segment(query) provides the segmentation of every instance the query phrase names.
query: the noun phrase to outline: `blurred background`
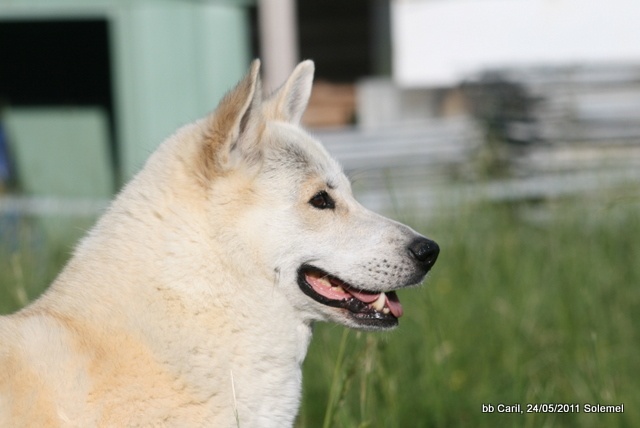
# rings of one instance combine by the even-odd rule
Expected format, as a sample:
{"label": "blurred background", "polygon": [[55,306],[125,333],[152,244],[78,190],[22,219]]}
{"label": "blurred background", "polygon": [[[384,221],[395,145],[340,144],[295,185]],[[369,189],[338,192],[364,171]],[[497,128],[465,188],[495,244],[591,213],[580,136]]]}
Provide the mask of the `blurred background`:
{"label": "blurred background", "polygon": [[[150,153],[177,128],[207,114],[246,71],[251,58],[261,57],[266,91],[277,89],[300,59],[314,59],[317,77],[304,123],[342,163],[362,204],[407,223],[441,243],[442,255],[425,287],[401,293],[406,310],[398,331],[388,335],[358,334],[333,326],[319,326],[305,366],[305,397],[298,423],[300,427],[331,426],[638,426],[640,422],[637,348],[640,344],[640,47],[640,2],[633,0],[174,0],[0,0],[0,312],[8,314],[39,296],[117,190],[139,170]],[[529,413],[514,415],[482,414],[482,404],[547,403],[626,405],[623,414]]]}

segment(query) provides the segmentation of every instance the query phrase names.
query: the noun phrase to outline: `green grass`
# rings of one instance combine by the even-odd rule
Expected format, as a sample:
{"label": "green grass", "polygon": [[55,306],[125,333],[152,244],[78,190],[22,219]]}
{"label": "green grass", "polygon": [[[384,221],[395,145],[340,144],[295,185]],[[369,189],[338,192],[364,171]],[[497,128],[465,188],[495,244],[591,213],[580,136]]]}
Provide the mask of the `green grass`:
{"label": "green grass", "polygon": [[[543,204],[479,205],[456,209],[452,215],[426,223],[418,213],[406,213],[403,219],[438,242],[442,250],[439,261],[423,287],[398,293],[406,311],[397,330],[382,334],[349,331],[334,325],[318,324],[304,367],[303,403],[297,423],[298,428],[327,427],[631,427],[640,426],[640,386],[637,379],[640,368],[640,195],[632,193],[631,199],[570,200]],[[27,227],[18,250],[5,250],[0,259],[0,311],[8,312],[39,293],[56,272],[64,255],[52,260],[36,245]],[[625,404],[624,414],[554,414],[544,413],[514,414],[482,413],[482,404],[519,403],[525,411],[527,403]]]}
{"label": "green grass", "polygon": [[[57,217],[50,217],[46,219],[20,218],[14,216],[5,218],[0,215],[0,314],[7,314],[15,311],[39,296],[53,280],[70,256],[75,242],[83,236],[95,220],[91,218],[76,218],[72,219]],[[55,232],[53,236],[46,232]]]}

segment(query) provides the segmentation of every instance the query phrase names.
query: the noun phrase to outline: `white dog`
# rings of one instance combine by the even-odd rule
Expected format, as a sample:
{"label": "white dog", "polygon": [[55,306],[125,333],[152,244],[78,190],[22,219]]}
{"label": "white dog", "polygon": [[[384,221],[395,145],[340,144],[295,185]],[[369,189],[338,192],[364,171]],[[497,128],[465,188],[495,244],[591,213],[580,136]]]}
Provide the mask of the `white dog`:
{"label": "white dog", "polygon": [[68,265],[42,297],[18,313],[0,319],[0,427],[102,426],[249,427],[291,427],[299,406],[301,391],[301,367],[311,336],[313,321],[331,321],[359,329],[389,329],[395,327],[403,311],[394,290],[420,283],[437,258],[438,246],[408,227],[368,211],[353,199],[349,182],[336,161],[298,125],[311,93],[314,66],[311,61],[301,62],[277,93],[263,100],[259,79],[259,61],[254,62],[248,75],[222,101],[213,114],[181,129],[158,148],[138,175],[123,190],[87,237],[80,243]]}

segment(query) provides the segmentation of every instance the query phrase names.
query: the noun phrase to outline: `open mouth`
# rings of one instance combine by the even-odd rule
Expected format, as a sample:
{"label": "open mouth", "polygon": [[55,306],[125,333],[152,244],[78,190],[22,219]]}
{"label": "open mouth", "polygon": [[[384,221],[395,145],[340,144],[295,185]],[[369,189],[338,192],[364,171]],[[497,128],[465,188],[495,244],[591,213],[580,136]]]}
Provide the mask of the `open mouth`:
{"label": "open mouth", "polygon": [[346,310],[353,320],[363,326],[386,328],[395,327],[398,323],[398,319],[404,312],[395,292],[374,292],[356,288],[338,278],[331,275],[318,268],[308,265],[302,265],[298,272],[298,285],[304,293],[321,304]]}

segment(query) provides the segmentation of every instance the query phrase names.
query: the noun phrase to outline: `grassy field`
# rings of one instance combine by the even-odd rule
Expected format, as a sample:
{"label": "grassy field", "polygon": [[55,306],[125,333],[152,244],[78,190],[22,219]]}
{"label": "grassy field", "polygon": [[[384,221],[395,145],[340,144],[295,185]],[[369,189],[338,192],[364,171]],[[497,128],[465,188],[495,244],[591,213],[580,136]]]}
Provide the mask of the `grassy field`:
{"label": "grassy field", "polygon": [[[305,365],[303,405],[297,423],[298,428],[327,427],[640,427],[640,357],[640,194],[634,190],[625,197],[610,197],[535,204],[479,205],[458,209],[450,216],[424,224],[418,212],[398,216],[437,241],[442,249],[440,258],[424,287],[399,292],[406,313],[396,331],[380,334],[352,332],[333,325],[318,325]],[[27,227],[8,249],[5,242],[0,262],[0,311],[7,313],[38,294],[56,272],[65,255],[50,258]],[[527,413],[527,404],[578,404],[580,413]],[[624,405],[624,414],[585,414],[584,404]],[[520,404],[524,414],[483,413],[483,406],[501,404]]]}

